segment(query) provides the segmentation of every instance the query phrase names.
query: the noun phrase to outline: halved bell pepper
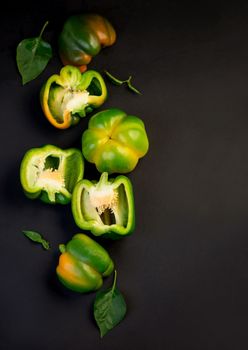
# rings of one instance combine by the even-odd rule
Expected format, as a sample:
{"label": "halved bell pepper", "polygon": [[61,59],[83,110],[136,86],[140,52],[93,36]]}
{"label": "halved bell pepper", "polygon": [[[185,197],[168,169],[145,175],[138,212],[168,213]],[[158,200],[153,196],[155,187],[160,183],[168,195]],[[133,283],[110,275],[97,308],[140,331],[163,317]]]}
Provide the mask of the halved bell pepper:
{"label": "halved bell pepper", "polygon": [[103,104],[107,97],[107,90],[104,80],[100,74],[94,70],[90,70],[82,74],[78,68],[69,65],[62,68],[59,75],[52,75],[42,87],[40,96],[41,104],[44,113],[50,123],[57,128],[61,129],[65,129],[78,123],[81,118],[86,116],[86,114],[91,112]]}
{"label": "halved bell pepper", "polygon": [[60,57],[64,65],[68,64],[79,67],[81,72],[85,71],[93,56],[97,55],[100,52],[101,48],[113,45],[116,40],[116,33],[110,22],[105,18],[96,14],[82,14],[80,15],[73,15],[67,19],[59,36],[58,44]]}
{"label": "halved bell pepper", "polygon": [[33,148],[26,152],[21,163],[20,172],[20,180],[25,194],[32,199],[38,198],[47,203],[55,203],[66,204],[70,202],[73,189],[77,182],[83,178],[84,168],[84,164],[82,155],[80,151],[73,148],[64,150],[52,145],[47,145],[39,148]]}
{"label": "halved bell pepper", "polygon": [[102,235],[107,238],[117,239],[130,234],[133,232],[135,225],[135,212],[133,192],[131,182],[126,176],[120,175],[114,179],[108,179],[108,173],[104,172],[101,176],[99,182],[94,182],[84,179],[78,182],[74,189],[72,197],[72,211],[75,222],[82,229],[89,230],[96,236],[100,236]]}
{"label": "halved bell pepper", "polygon": [[149,147],[148,139],[143,121],[135,116],[127,115],[124,111],[114,108],[99,112],[90,118],[88,128],[82,135],[82,152],[87,161],[95,164],[99,172],[118,173],[127,173],[133,170],[137,165],[139,158],[143,157],[147,152]]}
{"label": "halved bell pepper", "polygon": [[59,246],[61,253],[56,271],[58,277],[61,283],[66,287],[76,292],[84,293],[97,290],[102,286],[103,278],[109,276],[112,272],[114,268],[114,264],[107,251],[99,244],[85,234],[80,233],[73,236],[71,240],[65,245],[61,245]]}

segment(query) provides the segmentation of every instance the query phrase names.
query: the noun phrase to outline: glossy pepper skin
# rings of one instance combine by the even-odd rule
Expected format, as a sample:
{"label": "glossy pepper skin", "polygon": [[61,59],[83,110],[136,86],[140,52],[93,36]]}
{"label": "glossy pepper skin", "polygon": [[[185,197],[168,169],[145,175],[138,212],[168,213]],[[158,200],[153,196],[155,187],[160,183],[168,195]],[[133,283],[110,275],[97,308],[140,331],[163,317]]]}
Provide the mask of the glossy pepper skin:
{"label": "glossy pepper skin", "polygon": [[135,211],[133,191],[131,182],[126,176],[120,175],[114,179],[108,179],[108,175],[106,172],[102,174],[99,182],[94,182],[84,179],[78,182],[74,189],[72,197],[72,211],[75,222],[82,229],[89,230],[96,236],[104,236],[105,238],[118,239],[132,233],[135,227]]}
{"label": "glossy pepper skin", "polygon": [[78,123],[82,117],[85,117],[87,113],[89,113],[103,104],[107,97],[107,90],[104,80],[100,74],[94,70],[90,70],[82,74],[78,69],[69,65],[62,68],[59,75],[57,74],[52,75],[42,87],[40,95],[41,106],[46,117],[53,126],[60,129],[65,129]]}
{"label": "glossy pepper skin", "polygon": [[143,157],[147,152],[149,147],[148,139],[143,121],[136,116],[128,115],[123,111],[119,109],[112,108],[98,113],[91,117],[88,125],[88,129],[82,134],[82,151],[85,158],[88,161],[95,164],[99,172],[118,173],[127,173],[132,171],[137,165],[139,158]]}
{"label": "glossy pepper skin", "polygon": [[80,233],[73,236],[71,240],[65,245],[60,245],[60,249],[61,253],[56,271],[58,277],[61,283],[66,287],[76,292],[84,293],[97,290],[102,286],[103,278],[109,276],[112,272],[114,268],[114,263],[105,249],[91,238],[84,234]]}
{"label": "glossy pepper skin", "polygon": [[31,149],[26,152],[22,160],[20,168],[20,180],[25,194],[32,199],[38,198],[47,203],[53,203],[66,204],[70,202],[73,189],[77,182],[83,178],[84,168],[84,163],[82,155],[80,151],[73,148],[64,150],[52,145],[46,145],[46,146]]}
{"label": "glossy pepper skin", "polygon": [[74,15],[68,18],[64,25],[58,41],[59,51],[60,57],[64,65],[70,64],[79,68],[81,72],[85,71],[92,58],[100,52],[101,48],[113,45],[116,40],[116,33],[110,22],[105,18],[96,14],[82,14],[80,15]]}

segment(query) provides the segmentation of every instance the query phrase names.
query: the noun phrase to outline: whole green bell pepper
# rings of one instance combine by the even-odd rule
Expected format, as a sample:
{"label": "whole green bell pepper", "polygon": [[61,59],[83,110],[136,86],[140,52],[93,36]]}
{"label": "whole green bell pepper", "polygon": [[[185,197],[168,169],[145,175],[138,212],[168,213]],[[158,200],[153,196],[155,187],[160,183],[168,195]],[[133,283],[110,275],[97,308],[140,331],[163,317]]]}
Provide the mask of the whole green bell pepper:
{"label": "whole green bell pepper", "polygon": [[52,145],[47,145],[39,148],[33,148],[26,152],[21,163],[20,172],[20,180],[25,194],[32,199],[38,198],[47,203],[56,203],[65,204],[70,203],[72,191],[77,182],[83,178],[84,168],[84,164],[82,155],[80,151],[73,148],[64,150]]}
{"label": "whole green bell pepper", "polygon": [[126,176],[120,175],[114,179],[108,179],[108,173],[104,172],[101,176],[100,181],[97,183],[84,179],[78,182],[74,189],[72,197],[72,211],[75,222],[82,229],[89,230],[96,236],[100,236],[102,235],[107,238],[117,239],[130,234],[133,232],[135,225],[135,212],[133,192],[131,182]]}
{"label": "whole green bell pepper", "polygon": [[113,45],[116,39],[116,33],[112,25],[106,18],[96,14],[82,14],[80,15],[74,15],[68,18],[64,24],[62,31],[59,36],[58,44],[60,57],[64,65],[70,64],[79,68],[81,72],[85,71],[93,56],[97,55],[100,52],[101,48]]}
{"label": "whole green bell pepper", "polygon": [[61,283],[66,287],[74,291],[83,293],[87,292],[94,291],[100,288],[103,282],[103,277],[109,276],[112,272],[114,268],[114,263],[105,249],[91,238],[84,234],[75,234],[72,238],[66,245],[60,245],[60,249],[61,253],[56,271],[58,277]]}
{"label": "whole green bell pepper", "polygon": [[50,123],[57,128],[61,129],[65,129],[78,123],[80,119],[103,104],[107,97],[107,91],[105,83],[101,75],[97,72],[93,70],[89,70],[82,75],[77,68],[68,65],[62,68],[59,75],[56,74],[51,76],[43,86],[40,95],[41,105],[44,113]]}
{"label": "whole green bell pepper", "polygon": [[89,121],[88,128],[82,135],[82,152],[87,161],[95,164],[99,172],[118,173],[127,173],[133,170],[137,165],[139,158],[143,157],[147,152],[149,147],[148,139],[143,121],[139,117],[128,115],[123,111],[119,109],[112,108],[98,113],[91,117]]}

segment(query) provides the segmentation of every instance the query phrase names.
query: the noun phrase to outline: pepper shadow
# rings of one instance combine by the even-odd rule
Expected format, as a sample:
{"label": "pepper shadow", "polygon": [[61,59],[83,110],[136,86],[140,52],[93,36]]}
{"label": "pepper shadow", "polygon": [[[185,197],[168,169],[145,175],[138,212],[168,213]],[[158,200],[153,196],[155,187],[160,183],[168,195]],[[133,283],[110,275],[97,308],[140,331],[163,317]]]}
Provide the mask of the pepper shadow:
{"label": "pepper shadow", "polygon": [[2,206],[6,209],[12,212],[16,210],[17,212],[21,207],[34,208],[38,211],[42,210],[44,203],[38,200],[29,200],[24,193],[20,180],[20,164],[13,164],[5,173],[4,177],[2,181],[2,194],[1,198],[2,202]]}
{"label": "pepper shadow", "polygon": [[[74,220],[70,202],[69,204],[62,206],[61,205],[59,209],[60,221],[61,231],[64,232],[64,242],[66,242],[71,239],[74,234],[82,232],[84,231],[83,230],[79,228],[76,224]],[[97,182],[99,178],[99,174],[96,169],[94,165],[89,163],[85,161],[85,165],[84,174],[83,178],[86,179],[97,180]],[[89,235],[91,235],[89,231],[88,230]],[[85,233],[87,234],[87,232],[83,232]]]}
{"label": "pepper shadow", "polygon": [[65,243],[71,239],[73,235],[80,232],[80,230],[76,225],[73,218],[71,208],[71,203],[68,204],[59,208],[60,222],[61,230],[64,235],[62,238]]}
{"label": "pepper shadow", "polygon": [[20,168],[19,164],[14,164],[6,170],[1,184],[2,186],[2,199],[5,205],[11,205],[11,207],[20,207],[24,202],[24,196],[22,188],[20,182],[20,178],[19,171],[20,173]]}
{"label": "pepper shadow", "polygon": [[54,136],[54,128],[48,121],[43,112],[40,101],[40,93],[41,87],[44,83],[44,79],[38,79],[42,81],[36,87],[36,85],[31,88],[29,88],[29,90],[25,97],[27,100],[25,105],[28,110],[27,111],[26,116],[28,120],[28,124],[35,128],[38,126],[41,133],[46,135],[50,137],[52,139]]}

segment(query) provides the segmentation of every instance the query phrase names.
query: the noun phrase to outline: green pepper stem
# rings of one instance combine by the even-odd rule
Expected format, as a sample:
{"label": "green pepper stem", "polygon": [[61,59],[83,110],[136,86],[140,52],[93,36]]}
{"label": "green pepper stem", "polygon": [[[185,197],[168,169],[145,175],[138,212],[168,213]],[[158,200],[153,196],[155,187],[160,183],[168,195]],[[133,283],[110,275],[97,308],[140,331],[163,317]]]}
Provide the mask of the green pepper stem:
{"label": "green pepper stem", "polygon": [[60,244],[59,246],[59,250],[61,253],[65,253],[66,251],[65,245],[64,244]]}
{"label": "green pepper stem", "polygon": [[98,188],[102,188],[101,187],[108,184],[108,174],[107,172],[103,172],[101,175],[100,179],[97,185]]}
{"label": "green pepper stem", "polygon": [[39,40],[41,38],[45,29],[49,22],[50,21],[46,21],[42,28],[42,29],[39,35]]}

